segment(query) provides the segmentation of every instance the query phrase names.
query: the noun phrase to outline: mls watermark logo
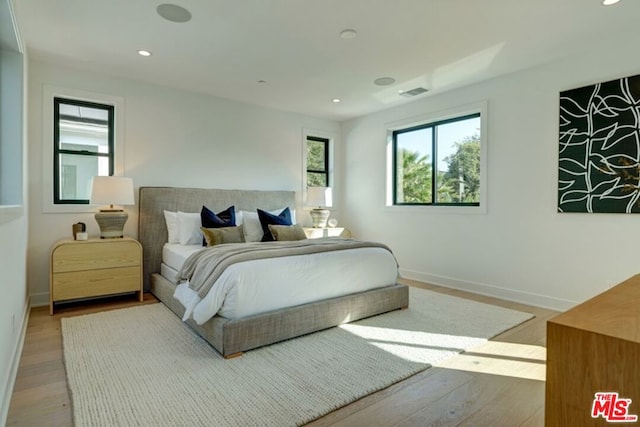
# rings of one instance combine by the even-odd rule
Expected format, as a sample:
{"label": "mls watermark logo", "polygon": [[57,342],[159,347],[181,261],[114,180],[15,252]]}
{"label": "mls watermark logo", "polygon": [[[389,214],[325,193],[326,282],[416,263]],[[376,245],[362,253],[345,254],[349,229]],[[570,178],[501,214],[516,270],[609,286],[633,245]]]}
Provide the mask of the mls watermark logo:
{"label": "mls watermark logo", "polygon": [[591,416],[593,418],[603,417],[608,422],[635,422],[638,420],[638,416],[629,414],[629,408],[633,400],[626,398],[619,398],[618,392],[596,392],[592,407]]}

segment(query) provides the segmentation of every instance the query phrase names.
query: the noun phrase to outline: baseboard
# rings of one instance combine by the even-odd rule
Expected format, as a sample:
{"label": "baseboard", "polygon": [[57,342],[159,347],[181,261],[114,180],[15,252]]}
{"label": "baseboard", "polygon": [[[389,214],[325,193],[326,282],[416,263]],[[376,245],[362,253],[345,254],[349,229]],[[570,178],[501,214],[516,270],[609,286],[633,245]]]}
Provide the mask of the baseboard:
{"label": "baseboard", "polygon": [[16,343],[6,384],[1,397],[2,401],[2,405],[0,409],[0,425],[5,425],[8,416],[9,408],[17,375],[25,339],[31,306],[27,302],[23,316],[23,323]]}
{"label": "baseboard", "polygon": [[31,307],[35,307],[48,306],[49,304],[49,292],[42,292],[44,293],[31,294],[30,297],[30,301]]}
{"label": "baseboard", "polygon": [[473,282],[404,269],[400,269],[400,275],[404,278],[411,279],[444,287],[451,288],[510,301],[558,311],[565,311],[579,303],[579,302],[561,299],[527,292],[504,288],[487,284]]}

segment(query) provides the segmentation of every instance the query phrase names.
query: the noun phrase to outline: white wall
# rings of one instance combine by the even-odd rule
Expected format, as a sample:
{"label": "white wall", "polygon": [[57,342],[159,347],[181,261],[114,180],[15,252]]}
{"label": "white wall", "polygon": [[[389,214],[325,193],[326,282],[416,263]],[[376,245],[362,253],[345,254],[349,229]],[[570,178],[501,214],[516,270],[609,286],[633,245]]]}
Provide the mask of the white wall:
{"label": "white wall", "polygon": [[12,31],[12,14],[9,1],[4,0],[0,1],[0,26],[4,27],[0,35],[0,49],[3,49],[0,60],[0,123],[3,129],[0,133],[0,154],[5,157],[0,164],[0,168],[9,169],[0,173],[0,189],[3,193],[0,202],[5,205],[0,207],[0,287],[0,425],[4,425],[7,416],[28,317],[28,303],[26,261],[27,241],[27,196],[25,155],[26,151],[26,125],[24,121],[26,110],[26,64],[16,31]]}
{"label": "white wall", "polygon": [[23,131],[22,127],[23,119],[22,103],[23,89],[22,85],[16,82],[23,82],[24,62],[23,55],[17,51],[4,50],[0,64],[0,102],[4,110],[0,115],[0,164],[0,205],[22,205],[24,200],[22,183],[23,169],[23,149],[24,145],[22,139]]}
{"label": "white wall", "polygon": [[[633,53],[636,48],[628,37],[594,46],[587,52],[565,60],[495,79],[344,123],[342,137],[346,152],[345,179],[348,204],[342,216],[350,220],[355,235],[387,242],[395,250],[403,276],[548,307],[563,309],[582,301],[639,272],[638,241],[640,234],[640,216],[619,214],[557,214],[558,122],[558,96],[562,90],[640,73],[640,64]],[[384,207],[386,124],[483,100],[488,100],[488,212],[482,215],[456,214],[438,214],[436,209],[396,209]]]}
{"label": "white wall", "polygon": [[28,314],[28,303],[26,269],[27,223],[27,216],[25,214],[19,218],[8,222],[0,223],[0,270],[2,277],[0,288],[2,295],[0,299],[0,426],[4,423],[8,410],[20,356]]}
{"label": "white wall", "polygon": [[[302,188],[302,137],[304,127],[339,134],[340,126],[337,122],[316,119],[302,115],[258,107],[204,95],[82,71],[61,65],[32,60],[30,64],[29,77],[30,96],[29,121],[30,136],[29,143],[29,199],[32,205],[29,217],[29,287],[33,305],[48,303],[48,272],[49,250],[56,240],[71,237],[71,224],[80,221],[86,222],[90,236],[100,233],[92,214],[67,214],[42,213],[42,191],[52,191],[42,186],[42,165],[51,159],[43,159],[42,122],[43,85],[47,85],[104,94],[124,98],[124,173],[133,178],[135,186],[173,186],[211,188],[276,190],[294,190],[299,193]],[[137,207],[131,207],[125,234],[137,236]],[[302,213],[300,220],[307,221],[299,200],[296,212]],[[341,142],[335,141],[339,151]],[[337,174],[342,165],[336,165]]]}

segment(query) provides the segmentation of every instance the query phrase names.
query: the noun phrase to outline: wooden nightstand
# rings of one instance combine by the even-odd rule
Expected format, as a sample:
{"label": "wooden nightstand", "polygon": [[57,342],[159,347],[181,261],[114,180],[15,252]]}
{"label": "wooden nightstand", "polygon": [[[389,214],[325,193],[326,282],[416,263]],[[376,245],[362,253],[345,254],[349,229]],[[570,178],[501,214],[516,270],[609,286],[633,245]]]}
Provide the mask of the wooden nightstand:
{"label": "wooden nightstand", "polygon": [[139,300],[143,302],[142,273],[142,245],[134,239],[125,237],[120,239],[93,239],[85,241],[66,240],[56,243],[51,251],[50,276],[50,314],[53,314],[54,303],[63,301],[112,295],[132,292],[136,292]]}
{"label": "wooden nightstand", "polygon": [[315,238],[330,237],[334,237],[338,236],[343,237],[351,237],[351,234],[349,230],[343,227],[329,227],[323,228],[303,227],[306,236],[310,239]]}

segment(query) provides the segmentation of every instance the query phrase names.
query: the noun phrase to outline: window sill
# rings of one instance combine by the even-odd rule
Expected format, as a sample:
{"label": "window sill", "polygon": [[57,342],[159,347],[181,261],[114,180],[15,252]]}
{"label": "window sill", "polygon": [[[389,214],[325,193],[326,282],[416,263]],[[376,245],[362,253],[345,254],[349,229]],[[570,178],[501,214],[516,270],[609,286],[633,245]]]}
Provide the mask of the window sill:
{"label": "window sill", "polygon": [[22,205],[4,205],[0,207],[0,224],[7,223],[22,217],[24,213],[24,209]]}
{"label": "window sill", "polygon": [[43,213],[95,213],[99,207],[95,206],[86,204],[80,204],[76,205],[72,204],[50,204],[48,203],[43,205]]}
{"label": "window sill", "polygon": [[436,206],[414,205],[388,205],[383,209],[387,212],[392,213],[404,213],[437,214],[445,214],[449,215],[453,214],[466,215],[483,215],[487,213],[486,205],[474,206]]}

